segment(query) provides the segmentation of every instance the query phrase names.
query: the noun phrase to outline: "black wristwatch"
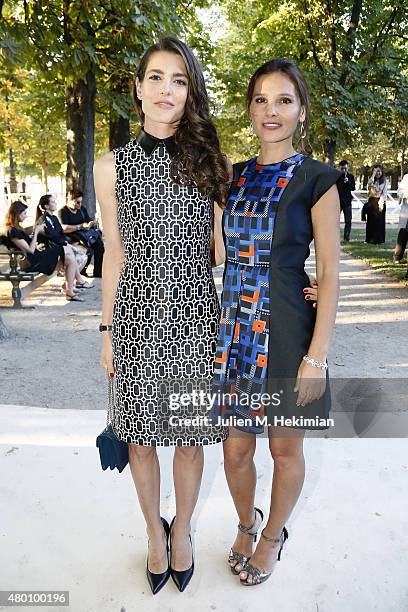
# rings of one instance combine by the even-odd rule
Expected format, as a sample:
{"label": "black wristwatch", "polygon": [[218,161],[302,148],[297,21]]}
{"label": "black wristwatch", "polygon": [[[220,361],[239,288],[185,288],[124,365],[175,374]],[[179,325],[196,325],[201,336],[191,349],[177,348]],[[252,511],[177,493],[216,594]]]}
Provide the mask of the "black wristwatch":
{"label": "black wristwatch", "polygon": [[110,331],[112,330],[112,326],[111,324],[109,325],[100,324],[99,327],[99,331],[101,332],[106,331]]}

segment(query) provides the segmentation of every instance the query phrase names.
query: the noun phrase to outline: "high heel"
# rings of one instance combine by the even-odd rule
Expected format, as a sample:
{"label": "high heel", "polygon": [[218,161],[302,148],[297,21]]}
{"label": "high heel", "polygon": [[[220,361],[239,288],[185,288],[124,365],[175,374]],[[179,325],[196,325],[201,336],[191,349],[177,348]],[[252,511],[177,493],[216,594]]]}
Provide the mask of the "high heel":
{"label": "high heel", "polygon": [[156,594],[166,583],[170,576],[169,557],[168,559],[169,552],[169,548],[168,541],[170,528],[168,523],[162,516],[161,519],[166,536],[166,549],[168,564],[168,566],[165,572],[159,574],[151,572],[148,568],[148,557],[146,563],[146,572],[147,578],[153,594]]}
{"label": "high heel", "polygon": [[[242,570],[238,571],[235,570],[236,565],[240,565],[244,566],[247,561],[249,560],[250,556],[243,555],[243,554],[235,551],[231,548],[229,553],[228,560],[229,565],[232,573],[238,576]],[[255,517],[254,521],[250,527],[246,527],[241,523],[238,524],[238,528],[241,532],[254,537],[253,538],[254,544],[257,540],[257,535],[258,531],[250,533],[256,522],[257,518],[256,513],[258,512],[261,517],[260,525],[261,525],[264,517],[261,509],[255,507]],[[230,565],[230,561],[237,561],[234,567]]]}
{"label": "high heel", "polygon": [[192,563],[190,567],[185,570],[177,571],[179,570],[174,570],[171,566],[171,559],[172,547],[171,532],[176,516],[174,516],[170,525],[169,533],[170,549],[170,559],[169,564],[171,576],[179,591],[183,592],[192,578],[194,571],[194,560],[193,549],[192,545],[191,534],[189,536],[192,554]]}
{"label": "high heel", "polygon": [[[244,580],[240,579],[241,584],[244,586],[251,586],[263,583],[271,576],[272,572],[261,572],[258,568],[254,566],[248,561],[245,565],[242,571],[246,572],[252,576],[252,582],[247,582],[247,579]],[[279,538],[271,538],[264,535],[263,530],[261,533],[261,537],[267,541],[281,544],[277,556],[277,560],[280,561],[281,553],[285,542],[288,538],[288,532],[285,526],[283,529]]]}

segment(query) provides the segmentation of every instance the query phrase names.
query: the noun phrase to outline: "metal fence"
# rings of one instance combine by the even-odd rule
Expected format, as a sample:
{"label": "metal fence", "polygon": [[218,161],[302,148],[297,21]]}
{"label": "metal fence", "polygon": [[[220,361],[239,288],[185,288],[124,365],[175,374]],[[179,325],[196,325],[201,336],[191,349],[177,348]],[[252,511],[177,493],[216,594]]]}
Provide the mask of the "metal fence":
{"label": "metal fence", "polygon": [[[396,190],[389,190],[386,203],[386,222],[390,224],[396,223],[397,224],[399,220],[399,215],[401,207],[401,203],[398,198]],[[366,190],[357,190],[352,192],[353,196],[352,205],[352,217],[353,221],[361,221],[361,209],[368,199],[367,192]]]}
{"label": "metal fence", "polygon": [[[34,222],[35,210],[38,201],[32,202],[30,193],[11,193],[5,194],[4,201],[4,209],[0,206],[1,221],[4,217],[5,213],[12,201],[21,200],[27,203],[28,209],[27,223],[31,224]],[[390,224],[398,223],[399,219],[399,214],[401,206],[396,190],[389,190],[386,205],[386,221]],[[361,221],[361,209],[368,199],[366,190],[357,190],[352,192],[353,196],[352,205],[352,217],[353,221]],[[63,201],[63,194],[52,192],[61,204]]]}

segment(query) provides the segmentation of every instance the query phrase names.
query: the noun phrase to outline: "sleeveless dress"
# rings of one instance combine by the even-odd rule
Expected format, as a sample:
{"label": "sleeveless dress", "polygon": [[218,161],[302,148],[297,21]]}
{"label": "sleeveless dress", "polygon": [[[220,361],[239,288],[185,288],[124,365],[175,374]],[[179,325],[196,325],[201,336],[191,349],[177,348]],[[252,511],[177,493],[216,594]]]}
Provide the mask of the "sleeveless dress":
{"label": "sleeveless dress", "polygon": [[199,193],[198,187],[175,184],[170,175],[169,166],[176,147],[173,138],[159,140],[142,130],[136,139],[113,151],[116,170],[116,194],[118,205],[118,222],[126,259],[120,277],[113,308],[112,339],[115,372],[113,429],[119,438],[127,443],[151,446],[184,446],[205,445],[220,442],[228,436],[227,427],[215,427],[206,421],[209,406],[207,397],[210,393],[219,317],[219,304],[210,261],[210,241],[213,213],[213,202]]}
{"label": "sleeveless dress", "polygon": [[[335,183],[342,174],[302,154],[297,154],[278,163],[260,166],[254,158],[234,166],[234,178],[223,219],[226,253],[221,309],[220,330],[216,352],[213,387],[216,400],[210,414],[213,423],[222,417],[223,421],[242,431],[258,434],[264,433],[264,425],[283,425],[305,429],[325,429],[330,407],[330,392],[328,384],[324,396],[304,408],[296,406],[293,389],[298,368],[311,340],[316,314],[311,303],[305,302],[302,289],[310,284],[304,268],[313,235],[311,217],[311,208],[326,190]],[[305,426],[300,417],[306,414],[315,416]],[[274,421],[275,417],[296,419],[290,423]],[[269,402],[265,406],[265,393]]]}

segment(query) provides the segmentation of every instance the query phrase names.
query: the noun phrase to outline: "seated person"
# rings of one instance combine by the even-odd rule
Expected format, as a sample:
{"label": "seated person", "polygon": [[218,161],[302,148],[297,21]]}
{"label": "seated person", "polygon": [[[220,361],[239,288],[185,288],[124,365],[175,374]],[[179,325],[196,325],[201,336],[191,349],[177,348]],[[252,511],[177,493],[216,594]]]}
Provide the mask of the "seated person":
{"label": "seated person", "polygon": [[67,205],[60,209],[58,214],[60,219],[63,231],[68,237],[76,240],[87,247],[89,251],[89,257],[85,269],[94,255],[94,277],[102,277],[102,266],[104,251],[104,246],[102,238],[102,233],[97,227],[97,222],[91,219],[86,208],[82,206],[83,192],[79,191],[75,191],[71,193],[71,198]]}
{"label": "seated person", "polygon": [[26,257],[26,264],[21,268],[28,272],[40,272],[50,276],[64,267],[65,271],[66,285],[66,298],[71,301],[84,301],[83,298],[79,297],[74,290],[73,283],[77,266],[75,259],[71,253],[65,251],[64,245],[54,245],[42,250],[38,250],[38,234],[45,232],[45,226],[42,224],[35,224],[32,237],[29,236],[20,225],[27,216],[27,205],[20,201],[15,201],[10,206],[6,214],[4,226],[7,232],[8,243],[10,248],[16,248],[25,253]]}
{"label": "seated person", "polygon": [[[40,235],[40,239],[47,247],[57,245],[61,245],[65,247],[65,251],[72,253],[76,260],[79,273],[83,269],[87,261],[87,256],[78,248],[68,244],[59,220],[54,214],[57,208],[57,203],[55,198],[50,194],[46,194],[41,197],[36,212],[36,224],[44,224],[45,228],[45,232]],[[81,274],[76,274],[76,287],[87,288],[93,287],[94,285],[87,283],[84,278],[79,275]]]}

